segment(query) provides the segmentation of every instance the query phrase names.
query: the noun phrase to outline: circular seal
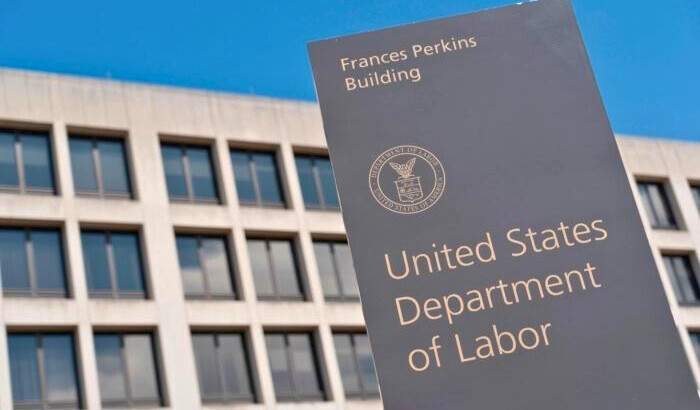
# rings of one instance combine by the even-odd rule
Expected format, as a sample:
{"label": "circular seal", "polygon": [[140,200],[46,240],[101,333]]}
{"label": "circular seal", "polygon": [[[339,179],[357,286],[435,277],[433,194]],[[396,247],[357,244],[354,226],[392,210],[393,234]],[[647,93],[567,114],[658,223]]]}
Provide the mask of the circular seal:
{"label": "circular seal", "polygon": [[429,151],[421,147],[409,145],[401,145],[386,150],[377,157],[372,164],[369,171],[369,187],[373,197],[381,206],[390,211],[402,214],[415,214],[426,210],[433,206],[441,197],[444,191],[446,181],[444,168],[439,159]]}

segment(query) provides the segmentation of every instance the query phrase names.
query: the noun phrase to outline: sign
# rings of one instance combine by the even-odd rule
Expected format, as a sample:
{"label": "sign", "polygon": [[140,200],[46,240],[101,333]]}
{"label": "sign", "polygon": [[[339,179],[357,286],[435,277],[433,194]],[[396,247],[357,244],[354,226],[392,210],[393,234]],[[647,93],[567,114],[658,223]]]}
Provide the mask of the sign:
{"label": "sign", "polygon": [[676,328],[569,2],[564,0],[542,1],[312,43],[309,47],[326,133],[385,407],[389,410],[423,409],[674,410],[697,409],[699,400],[691,371]]}

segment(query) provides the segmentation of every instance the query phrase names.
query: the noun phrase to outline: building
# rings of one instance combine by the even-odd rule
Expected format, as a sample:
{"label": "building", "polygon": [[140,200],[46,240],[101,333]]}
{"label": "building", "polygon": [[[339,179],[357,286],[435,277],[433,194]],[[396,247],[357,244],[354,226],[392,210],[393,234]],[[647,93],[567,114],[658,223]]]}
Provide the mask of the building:
{"label": "building", "polygon": [[[381,409],[355,284],[317,105],[313,104],[2,69],[0,73],[0,263],[3,292],[0,296],[0,409],[134,407],[184,409],[208,408]],[[693,347],[700,344],[700,317],[696,249],[700,248],[700,151],[699,144],[622,137],[618,139],[676,321],[696,377],[700,378]]]}

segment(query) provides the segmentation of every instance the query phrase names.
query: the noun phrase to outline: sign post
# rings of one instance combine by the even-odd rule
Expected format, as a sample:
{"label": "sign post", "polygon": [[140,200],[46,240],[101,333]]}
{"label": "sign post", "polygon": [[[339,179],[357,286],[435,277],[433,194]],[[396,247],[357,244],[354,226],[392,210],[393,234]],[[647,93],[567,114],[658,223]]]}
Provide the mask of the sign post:
{"label": "sign post", "polygon": [[700,400],[682,347],[570,5],[567,0],[544,0],[499,9],[312,43],[309,48],[323,118],[385,407],[389,410],[423,409],[674,410],[697,409]]}

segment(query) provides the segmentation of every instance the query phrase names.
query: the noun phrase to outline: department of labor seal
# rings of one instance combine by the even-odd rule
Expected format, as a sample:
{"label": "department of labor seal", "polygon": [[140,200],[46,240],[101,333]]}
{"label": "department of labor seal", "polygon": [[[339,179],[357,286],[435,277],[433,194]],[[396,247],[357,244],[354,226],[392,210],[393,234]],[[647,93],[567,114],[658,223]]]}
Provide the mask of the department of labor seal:
{"label": "department of labor seal", "polygon": [[445,188],[445,172],[442,164],[438,158],[429,151],[420,147],[408,145],[403,145],[388,149],[379,155],[371,165],[369,173],[369,187],[373,197],[381,206],[390,211],[402,214],[415,214],[426,210],[433,206],[441,197]]}

